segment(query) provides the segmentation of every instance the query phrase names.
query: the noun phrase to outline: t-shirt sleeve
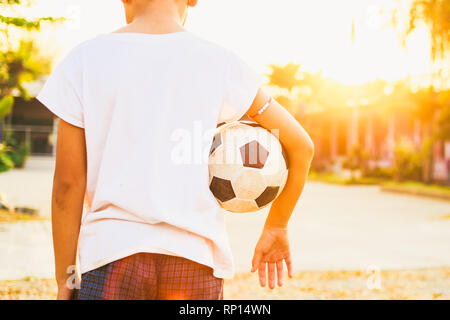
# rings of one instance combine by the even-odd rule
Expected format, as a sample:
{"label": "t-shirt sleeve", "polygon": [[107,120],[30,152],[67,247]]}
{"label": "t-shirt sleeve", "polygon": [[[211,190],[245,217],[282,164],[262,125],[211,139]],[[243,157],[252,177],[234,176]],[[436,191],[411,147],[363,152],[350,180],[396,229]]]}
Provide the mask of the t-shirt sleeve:
{"label": "t-shirt sleeve", "polygon": [[252,104],[262,83],[262,79],[260,75],[256,73],[253,69],[240,58],[231,52],[230,57],[229,66],[225,84],[225,92],[224,99],[221,111],[220,110],[219,122],[229,122],[239,120],[248,110]]}
{"label": "t-shirt sleeve", "polygon": [[81,65],[77,53],[72,52],[61,62],[57,66],[48,78],[45,84],[36,98],[38,100],[54,114],[65,121],[77,127],[84,128],[84,124],[83,107],[81,99],[82,78],[81,69]]}

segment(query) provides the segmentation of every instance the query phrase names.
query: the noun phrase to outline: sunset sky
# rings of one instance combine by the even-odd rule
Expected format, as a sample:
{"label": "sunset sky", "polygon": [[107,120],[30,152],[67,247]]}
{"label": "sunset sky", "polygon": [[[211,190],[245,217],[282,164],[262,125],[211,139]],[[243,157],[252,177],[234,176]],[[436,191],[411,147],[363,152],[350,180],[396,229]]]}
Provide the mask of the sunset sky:
{"label": "sunset sky", "polygon": [[[390,80],[402,78],[410,74],[417,75],[429,72],[430,68],[429,59],[428,35],[424,27],[411,34],[407,49],[402,48],[396,35],[387,25],[386,19],[378,13],[379,9],[386,8],[393,4],[394,0],[276,0],[199,0],[199,6],[190,10],[186,28],[196,34],[233,50],[258,71],[265,73],[267,65],[271,63],[284,64],[290,62],[298,62],[308,71],[323,71],[325,75],[348,84],[361,83],[379,78]],[[124,24],[121,0],[35,0],[36,5],[27,12],[31,15],[41,15],[66,16],[74,19],[55,30],[47,30],[41,35],[50,50],[57,52],[56,56],[60,58],[78,43],[102,33],[108,33]],[[356,31],[356,41],[352,44],[351,39],[352,19],[355,19]]]}

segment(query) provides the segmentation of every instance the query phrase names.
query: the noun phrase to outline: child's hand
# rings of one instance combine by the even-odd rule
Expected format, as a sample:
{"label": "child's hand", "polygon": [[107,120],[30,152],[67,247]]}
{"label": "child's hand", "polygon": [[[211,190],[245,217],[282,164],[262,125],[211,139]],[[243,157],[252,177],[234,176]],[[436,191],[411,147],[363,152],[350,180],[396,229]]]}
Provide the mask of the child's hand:
{"label": "child's hand", "polygon": [[265,227],[256,246],[252,263],[252,272],[254,272],[258,269],[260,284],[263,288],[266,284],[266,263],[267,265],[269,285],[270,290],[275,288],[275,267],[277,271],[278,286],[282,286],[283,282],[283,259],[286,263],[289,277],[292,278],[292,267],[287,229],[283,228]]}

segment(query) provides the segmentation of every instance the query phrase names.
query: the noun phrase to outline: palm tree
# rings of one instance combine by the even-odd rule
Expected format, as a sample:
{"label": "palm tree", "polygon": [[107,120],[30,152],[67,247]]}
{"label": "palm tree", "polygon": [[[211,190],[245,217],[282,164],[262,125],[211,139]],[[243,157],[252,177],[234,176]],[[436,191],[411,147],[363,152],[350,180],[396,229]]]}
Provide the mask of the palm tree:
{"label": "palm tree", "polygon": [[283,66],[276,65],[272,64],[268,66],[272,71],[267,75],[269,78],[269,84],[274,85],[282,89],[286,89],[291,93],[293,88],[301,84],[301,80],[297,78],[297,76],[300,70],[300,64],[290,63]]}
{"label": "palm tree", "polygon": [[405,13],[403,8],[400,3],[396,9],[392,12],[392,22],[395,27],[401,29],[400,36],[404,44],[409,35],[421,25],[425,25],[430,35],[431,41],[430,48],[431,56],[434,66],[435,71],[432,72],[432,76],[437,80],[447,81],[450,79],[443,79],[442,68],[439,68],[439,64],[450,56],[450,1],[446,0],[411,0],[410,4],[408,8],[407,19],[402,19],[402,15]]}

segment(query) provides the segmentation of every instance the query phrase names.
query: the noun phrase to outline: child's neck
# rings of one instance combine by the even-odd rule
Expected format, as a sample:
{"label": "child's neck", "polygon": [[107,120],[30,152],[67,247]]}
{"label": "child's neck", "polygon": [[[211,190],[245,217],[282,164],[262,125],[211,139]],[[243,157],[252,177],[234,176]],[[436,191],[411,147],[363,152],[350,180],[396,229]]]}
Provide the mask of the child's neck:
{"label": "child's neck", "polygon": [[166,6],[157,8],[157,9],[150,7],[135,17],[131,23],[115,32],[130,32],[145,33],[160,34],[177,32],[185,30],[182,25],[183,22],[177,7]]}

